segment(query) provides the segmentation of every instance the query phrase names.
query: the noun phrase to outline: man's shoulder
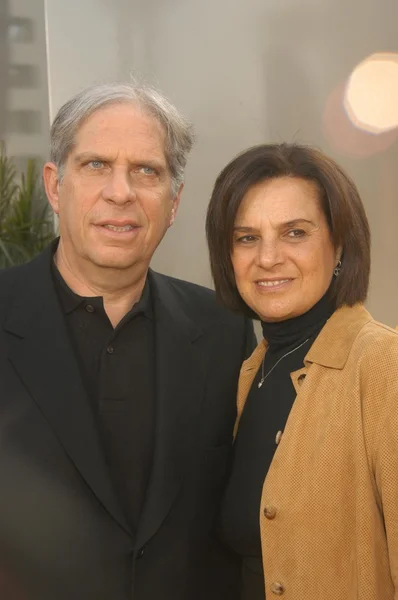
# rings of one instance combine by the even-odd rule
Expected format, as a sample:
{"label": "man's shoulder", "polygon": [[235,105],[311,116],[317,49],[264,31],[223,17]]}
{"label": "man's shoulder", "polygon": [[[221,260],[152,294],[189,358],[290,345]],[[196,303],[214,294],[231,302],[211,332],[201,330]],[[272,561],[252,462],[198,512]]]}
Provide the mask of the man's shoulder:
{"label": "man's shoulder", "polygon": [[[4,319],[8,312],[15,304],[20,294],[19,290],[21,285],[25,279],[25,270],[23,267],[26,265],[18,266],[0,269],[0,328],[2,326]],[[29,300],[27,297],[27,303]]]}
{"label": "man's shoulder", "polygon": [[29,295],[34,293],[42,284],[45,279],[49,276],[50,272],[48,268],[49,260],[48,261],[49,252],[48,248],[30,261],[23,264],[7,268],[0,269],[0,305],[3,305],[13,298],[14,294],[27,296],[27,301],[29,301]]}
{"label": "man's shoulder", "polygon": [[180,292],[191,296],[195,296],[206,299],[210,302],[216,302],[216,296],[215,291],[211,289],[202,285],[181,279],[156,272],[152,272],[153,277],[158,281],[161,281],[167,285],[178,293]]}
{"label": "man's shoulder", "polygon": [[47,247],[34,257],[27,262],[14,266],[6,268],[0,268],[0,281],[2,285],[5,282],[23,278],[31,273],[38,273],[47,271],[47,268],[50,263],[50,258],[53,251],[53,245],[51,242]]}
{"label": "man's shoulder", "polygon": [[10,281],[14,279],[17,276],[21,269],[21,265],[18,265],[20,266],[16,266],[7,268],[1,268],[0,271],[0,281]]}
{"label": "man's shoulder", "polygon": [[242,323],[245,319],[244,317],[227,309],[220,303],[215,294],[214,290],[198,284],[166,275],[158,273],[152,271],[151,274],[154,281],[157,286],[161,287],[165,286],[172,293],[175,300],[189,312],[198,312],[202,318],[208,318],[225,319]]}
{"label": "man's shoulder", "polygon": [[14,283],[22,279],[26,270],[26,265],[19,265],[17,266],[0,269],[0,298],[7,296],[11,293]]}

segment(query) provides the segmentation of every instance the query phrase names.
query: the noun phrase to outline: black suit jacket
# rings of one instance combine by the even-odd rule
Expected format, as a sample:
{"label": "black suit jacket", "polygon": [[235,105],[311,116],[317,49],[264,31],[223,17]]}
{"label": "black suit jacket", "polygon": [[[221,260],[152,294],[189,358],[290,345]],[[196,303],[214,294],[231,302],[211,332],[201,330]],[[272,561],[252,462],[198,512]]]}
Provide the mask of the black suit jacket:
{"label": "black suit jacket", "polygon": [[212,528],[226,476],[235,416],[236,387],[241,363],[252,348],[254,340],[251,324],[219,307],[212,291],[199,286],[150,272],[156,319],[156,413],[155,446],[151,477],[136,539],[132,538],[111,484],[94,420],[79,373],[50,273],[51,252],[50,247],[32,263],[0,272],[0,599],[6,600],[233,600],[238,592],[239,564],[213,539]]}

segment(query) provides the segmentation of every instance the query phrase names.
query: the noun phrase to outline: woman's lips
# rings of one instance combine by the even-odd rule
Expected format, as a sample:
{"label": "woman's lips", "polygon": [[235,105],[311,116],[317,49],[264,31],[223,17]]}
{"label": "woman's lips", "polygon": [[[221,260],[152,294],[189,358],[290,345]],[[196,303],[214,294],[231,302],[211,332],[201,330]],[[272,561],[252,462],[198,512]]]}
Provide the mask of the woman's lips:
{"label": "woman's lips", "polygon": [[279,279],[264,279],[255,281],[257,287],[261,288],[263,290],[270,290],[275,291],[280,289],[284,287],[289,284],[293,280],[290,278],[284,278]]}

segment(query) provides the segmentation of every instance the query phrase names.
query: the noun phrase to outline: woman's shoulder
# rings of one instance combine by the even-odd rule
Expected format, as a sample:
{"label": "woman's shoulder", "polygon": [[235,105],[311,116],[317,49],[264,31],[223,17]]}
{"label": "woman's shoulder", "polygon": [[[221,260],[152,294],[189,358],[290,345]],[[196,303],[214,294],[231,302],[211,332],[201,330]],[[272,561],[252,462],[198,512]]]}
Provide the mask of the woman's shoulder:
{"label": "woman's shoulder", "polygon": [[325,366],[339,369],[343,369],[349,364],[355,363],[366,356],[373,357],[386,354],[396,359],[398,368],[398,333],[391,328],[375,320],[362,304],[358,304],[351,307],[345,306],[338,308],[329,319],[307,354],[307,360]]}
{"label": "woman's shoulder", "polygon": [[376,348],[380,351],[380,346],[387,345],[398,350],[398,331],[375,319],[362,304],[358,304],[351,307],[345,306],[335,311],[327,325],[330,328],[327,337],[333,337],[336,342],[340,341],[341,343],[371,352]]}
{"label": "woman's shoulder", "polygon": [[380,355],[381,354],[380,358],[382,358],[383,352],[391,353],[398,359],[398,331],[381,322],[371,318],[359,331],[355,341],[358,346],[368,353]]}
{"label": "woman's shoulder", "polygon": [[352,348],[350,359],[351,368],[347,382],[351,380],[361,399],[361,412],[364,432],[370,455],[374,455],[383,437],[384,426],[388,422],[393,429],[395,438],[398,430],[398,331],[372,318],[360,330]]}
{"label": "woman's shoulder", "polygon": [[398,393],[398,332],[394,329],[383,323],[371,318],[359,331],[355,339],[350,353],[351,357],[350,363],[354,365],[354,369],[359,369],[360,377],[363,384],[367,383],[371,388],[372,386],[394,389],[394,395]]}

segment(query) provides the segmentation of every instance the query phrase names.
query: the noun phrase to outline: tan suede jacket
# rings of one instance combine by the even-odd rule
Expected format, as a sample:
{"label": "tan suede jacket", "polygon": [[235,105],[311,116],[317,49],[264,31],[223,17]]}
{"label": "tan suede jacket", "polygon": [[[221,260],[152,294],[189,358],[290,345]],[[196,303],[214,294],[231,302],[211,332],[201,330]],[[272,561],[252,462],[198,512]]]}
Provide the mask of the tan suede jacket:
{"label": "tan suede jacket", "polygon": [[[375,321],[362,305],[337,309],[323,328],[305,358],[305,367],[291,374],[297,395],[283,433],[275,432],[277,448],[263,486],[260,513],[261,536],[267,600],[280,596],[287,600],[398,600],[398,333]],[[238,390],[238,415],[236,432],[250,387],[266,351],[266,343],[262,341],[249,359],[243,363]],[[272,398],[264,398],[272,410]]]}

